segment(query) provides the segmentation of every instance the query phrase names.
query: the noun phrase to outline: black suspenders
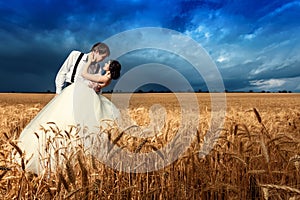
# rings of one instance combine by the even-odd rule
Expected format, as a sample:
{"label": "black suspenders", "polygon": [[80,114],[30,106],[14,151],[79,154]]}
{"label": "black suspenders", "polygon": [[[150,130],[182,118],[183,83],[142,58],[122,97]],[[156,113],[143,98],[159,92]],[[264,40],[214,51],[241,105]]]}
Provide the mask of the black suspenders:
{"label": "black suspenders", "polygon": [[84,54],[84,53],[81,52],[75,64],[72,74],[71,79],[71,83],[75,82],[74,81],[75,76],[77,68],[78,65],[80,61]]}

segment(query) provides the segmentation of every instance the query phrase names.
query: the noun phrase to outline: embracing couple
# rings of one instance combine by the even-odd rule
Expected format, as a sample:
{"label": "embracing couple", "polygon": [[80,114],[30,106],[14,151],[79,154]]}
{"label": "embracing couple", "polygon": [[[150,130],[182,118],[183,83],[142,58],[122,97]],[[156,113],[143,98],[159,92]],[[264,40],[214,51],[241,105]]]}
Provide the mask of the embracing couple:
{"label": "embracing couple", "polygon": [[23,168],[36,174],[45,173],[46,170],[55,170],[56,166],[63,162],[63,158],[60,155],[65,153],[68,148],[71,152],[79,144],[83,146],[85,152],[88,152],[100,159],[105,156],[103,146],[106,137],[100,127],[105,127],[105,123],[116,120],[121,115],[119,111],[112,102],[102,95],[101,89],[110,84],[112,79],[118,79],[120,76],[121,64],[115,60],[108,60],[101,69],[100,62],[110,55],[109,47],[104,43],[99,42],[92,46],[90,52],[85,54],[78,51],[72,51],[64,62],[56,76],[56,95],[22,131],[17,144],[22,152],[15,153],[17,160]]}
{"label": "embracing couple", "polygon": [[[119,62],[115,60],[110,61],[109,60],[101,70],[99,63],[110,55],[110,51],[108,46],[104,43],[99,42],[93,45],[90,52],[87,54],[77,51],[72,51],[60,69],[56,77],[56,94],[60,94],[63,88],[78,80],[88,82],[88,86],[94,88],[95,91],[98,92],[104,87],[108,85],[111,79],[115,79],[119,78],[120,74],[121,66]],[[101,71],[104,70],[104,73]]]}

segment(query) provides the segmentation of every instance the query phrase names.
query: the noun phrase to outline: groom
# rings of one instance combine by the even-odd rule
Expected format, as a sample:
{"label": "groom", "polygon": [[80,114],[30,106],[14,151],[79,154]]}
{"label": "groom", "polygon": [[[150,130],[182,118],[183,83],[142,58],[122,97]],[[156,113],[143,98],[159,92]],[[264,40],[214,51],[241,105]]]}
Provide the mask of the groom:
{"label": "groom", "polygon": [[[98,42],[92,46],[91,51],[87,54],[81,53],[83,52],[73,50],[69,55],[63,64],[58,72],[55,80],[56,88],[56,94],[60,94],[64,88],[68,86],[78,80],[82,80],[85,81],[81,75],[81,72],[83,67],[88,60],[89,55],[90,56],[96,58],[96,64],[90,66],[89,69],[89,73],[93,73],[94,74],[99,72],[100,68],[99,62],[103,61],[104,59],[110,55],[110,51],[108,46],[104,43]],[[103,86],[102,84],[94,83],[89,83],[89,86],[94,88],[95,92],[99,92]]]}

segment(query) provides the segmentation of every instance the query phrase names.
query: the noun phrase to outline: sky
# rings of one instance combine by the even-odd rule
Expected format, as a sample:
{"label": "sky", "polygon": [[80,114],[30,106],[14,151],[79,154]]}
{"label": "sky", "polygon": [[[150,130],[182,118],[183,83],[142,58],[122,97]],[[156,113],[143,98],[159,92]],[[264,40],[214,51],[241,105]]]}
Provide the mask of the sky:
{"label": "sky", "polygon": [[[148,73],[148,77],[153,75],[153,83],[157,85],[145,84],[143,89],[157,89],[159,85],[166,87],[154,77],[162,75],[164,79],[172,80],[175,85],[177,76],[173,77],[174,73],[169,72],[174,70],[187,79],[194,91],[207,90],[205,77],[196,70],[194,65],[171,48],[179,48],[178,45],[173,47],[166,43],[166,49],[155,49],[146,45],[154,43],[158,44],[168,39],[161,33],[139,38],[138,33],[145,34],[149,26],[156,30],[160,28],[171,32],[178,33],[184,43],[188,45],[187,38],[196,43],[205,51],[220,74],[225,89],[229,91],[280,91],[285,90],[300,93],[300,0],[180,0],[113,0],[109,1],[95,0],[91,1],[87,0],[16,0],[6,1],[0,0],[0,92],[38,92],[55,91],[55,76],[63,62],[72,50],[88,52],[93,44],[100,41],[110,41],[110,38],[118,38],[118,45],[111,47],[112,56],[117,55],[117,59],[122,63],[122,76],[140,66],[149,69],[153,66],[164,65],[163,70],[156,73]],[[191,55],[196,52],[186,46],[180,51],[187,55]],[[134,49],[129,47],[141,43],[145,44],[145,48]],[[115,52],[120,48],[130,50],[121,55]],[[107,89],[113,89],[117,81],[113,82]],[[125,32],[129,34],[124,37],[115,37]]]}

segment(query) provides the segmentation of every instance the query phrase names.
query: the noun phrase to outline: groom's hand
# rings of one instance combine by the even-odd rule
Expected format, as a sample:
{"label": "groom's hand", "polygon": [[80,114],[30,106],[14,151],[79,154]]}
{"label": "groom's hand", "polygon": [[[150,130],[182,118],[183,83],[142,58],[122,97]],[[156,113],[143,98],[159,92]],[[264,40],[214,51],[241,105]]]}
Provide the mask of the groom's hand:
{"label": "groom's hand", "polygon": [[100,91],[104,86],[105,88],[105,84],[100,83],[96,83],[98,84],[94,87],[94,89],[96,93],[100,92]]}
{"label": "groom's hand", "polygon": [[97,62],[97,58],[94,51],[93,50],[90,54],[90,59],[91,63],[96,63]]}
{"label": "groom's hand", "polygon": [[99,93],[101,89],[101,85],[100,87],[98,83],[96,87],[94,87],[94,91],[97,93]]}

